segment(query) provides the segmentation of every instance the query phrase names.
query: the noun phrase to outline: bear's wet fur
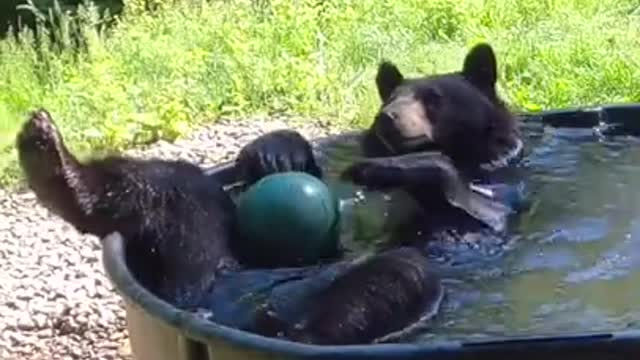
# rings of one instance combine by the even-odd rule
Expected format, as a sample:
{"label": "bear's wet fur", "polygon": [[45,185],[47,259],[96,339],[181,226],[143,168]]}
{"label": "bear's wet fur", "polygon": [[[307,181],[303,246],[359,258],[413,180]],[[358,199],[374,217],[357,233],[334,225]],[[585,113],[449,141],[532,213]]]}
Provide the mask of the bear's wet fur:
{"label": "bear's wet fur", "polygon": [[[201,305],[205,295],[215,284],[216,275],[240,270],[245,264],[238,264],[230,246],[233,236],[235,204],[219,183],[197,166],[184,161],[146,160],[115,156],[81,162],[68,149],[50,114],[44,108],[32,113],[16,138],[19,160],[29,186],[44,206],[80,231],[102,237],[117,231],[125,238],[127,263],[137,280],[157,296],[183,309],[194,309]],[[421,314],[437,308],[441,295],[439,279],[426,271],[427,259],[414,249],[378,253],[364,263],[356,265],[337,277],[334,283],[320,292],[319,296],[333,305],[328,309],[323,301],[311,303],[301,325],[283,329],[292,339],[319,344],[344,344],[367,343],[416,322]],[[296,146],[287,153],[287,160],[301,154],[305,160],[291,168],[315,169],[304,162],[310,161],[307,146]],[[240,161],[257,162],[256,157],[239,157]],[[380,297],[372,288],[389,290]],[[268,160],[259,166],[272,166]]]}
{"label": "bear's wet fur", "polygon": [[216,274],[227,267],[234,268],[234,261],[228,248],[228,244],[233,226],[234,203],[222,187],[195,165],[183,161],[141,160],[115,156],[80,163],[68,150],[61,135],[48,112],[42,109],[32,113],[17,137],[19,160],[29,186],[43,205],[82,232],[102,237],[117,230],[127,241],[127,259],[132,271],[143,285],[163,299],[180,305],[189,306],[198,302],[198,297],[211,283]]}
{"label": "bear's wet fur", "polygon": [[443,290],[439,280],[430,270],[426,258],[417,250],[408,246],[387,251],[354,265],[349,271],[334,280],[329,286],[314,297],[312,309],[301,322],[285,332],[288,337],[300,342],[325,345],[367,344],[372,341],[381,342],[400,336],[413,324],[434,315],[443,296]]}

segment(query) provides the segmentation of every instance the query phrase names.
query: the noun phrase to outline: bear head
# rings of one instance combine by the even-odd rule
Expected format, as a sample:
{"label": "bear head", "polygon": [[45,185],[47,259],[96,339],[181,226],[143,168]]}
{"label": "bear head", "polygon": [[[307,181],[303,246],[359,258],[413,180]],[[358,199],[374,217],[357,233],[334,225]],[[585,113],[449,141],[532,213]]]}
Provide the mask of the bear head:
{"label": "bear head", "polygon": [[377,89],[382,103],[365,141],[365,148],[379,156],[397,155],[427,150],[438,150],[449,156],[457,164],[474,166],[493,162],[509,156],[521,148],[516,120],[496,93],[497,72],[496,57],[490,45],[482,43],[473,47],[466,56],[461,71],[414,78],[405,78],[396,66],[387,60],[380,64],[376,78]]}

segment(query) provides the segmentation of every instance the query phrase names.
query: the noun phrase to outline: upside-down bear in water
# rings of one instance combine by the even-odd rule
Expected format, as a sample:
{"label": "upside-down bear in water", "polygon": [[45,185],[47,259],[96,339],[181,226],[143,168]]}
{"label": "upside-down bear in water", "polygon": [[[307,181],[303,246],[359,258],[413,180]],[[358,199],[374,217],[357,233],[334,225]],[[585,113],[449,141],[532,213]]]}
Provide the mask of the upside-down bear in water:
{"label": "upside-down bear in water", "polygon": [[53,213],[74,226],[78,231],[103,237],[117,230],[127,241],[127,255],[133,273],[139,276],[138,280],[165,300],[178,301],[188,306],[198,302],[197,295],[210,285],[216,274],[227,268],[234,268],[236,264],[228,247],[233,221],[234,203],[218,184],[195,165],[181,161],[141,160],[123,157],[109,157],[81,163],[68,151],[63,139],[47,110],[33,112],[18,135],[17,142],[19,160],[29,186],[43,205]]}
{"label": "upside-down bear in water", "polygon": [[[117,231],[127,240],[127,262],[139,281],[158,296],[183,308],[209,308],[217,322],[271,336],[284,336],[294,340],[319,344],[351,344],[381,341],[435,312],[442,297],[442,288],[437,277],[431,273],[424,255],[414,247],[403,247],[381,252],[363,260],[338,262],[334,264],[268,271],[250,269],[233,250],[234,222],[234,203],[216,179],[207,175],[196,165],[178,161],[147,160],[113,157],[81,163],[67,149],[49,114],[42,110],[33,113],[17,138],[20,161],[30,187],[45,206],[81,231],[101,236]],[[420,186],[432,186],[429,192],[489,223],[503,212],[498,203],[484,198],[476,198],[455,168],[500,156],[518,142],[514,126],[495,95],[495,59],[488,45],[479,45],[468,53],[463,72],[409,81],[389,75],[395,67],[382,64],[377,82],[385,105],[368,134],[377,134],[362,144],[372,155],[376,137],[386,157],[368,159],[353,166],[345,174],[359,183],[375,186],[400,186],[414,189]],[[276,131],[261,137],[242,149],[236,164],[250,184],[273,172],[298,170],[322,177],[308,142],[294,131]],[[468,126],[478,149],[485,148],[487,156],[463,156],[462,145],[450,144],[453,134],[465,133]],[[423,120],[422,131],[403,129],[407,123]],[[242,302],[248,292],[262,296],[258,303]],[[427,148],[436,148],[443,153],[417,153]]]}

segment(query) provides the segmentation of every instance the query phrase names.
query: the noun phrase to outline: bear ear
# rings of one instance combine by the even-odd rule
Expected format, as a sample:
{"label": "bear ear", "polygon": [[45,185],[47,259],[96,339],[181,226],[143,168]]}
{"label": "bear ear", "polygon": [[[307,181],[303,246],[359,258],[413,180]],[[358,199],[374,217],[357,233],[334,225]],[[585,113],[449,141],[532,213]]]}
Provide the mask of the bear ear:
{"label": "bear ear", "polygon": [[397,87],[403,82],[404,78],[403,76],[396,66],[392,63],[387,61],[383,61],[379,66],[377,75],[376,76],[376,83],[380,98],[384,102],[388,99],[393,91]]}
{"label": "bear ear", "polygon": [[465,78],[478,88],[485,90],[494,89],[497,79],[497,63],[495,54],[491,46],[486,43],[481,43],[474,46],[468,53],[465,58],[462,73]]}

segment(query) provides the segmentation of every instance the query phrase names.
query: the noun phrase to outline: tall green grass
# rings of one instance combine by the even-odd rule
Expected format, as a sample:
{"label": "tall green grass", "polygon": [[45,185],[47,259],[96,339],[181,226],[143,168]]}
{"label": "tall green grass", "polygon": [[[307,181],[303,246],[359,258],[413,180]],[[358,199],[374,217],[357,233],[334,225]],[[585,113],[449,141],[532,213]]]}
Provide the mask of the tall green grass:
{"label": "tall green grass", "polygon": [[[116,26],[107,31],[93,26],[101,21],[93,7],[84,8],[75,16],[86,44],[86,52],[78,52],[69,47],[61,51],[22,45],[11,39],[0,42],[0,166],[5,184],[15,181],[17,172],[13,139],[28,111],[42,105],[52,112],[73,149],[82,152],[116,149],[160,138],[174,138],[201,122],[221,116],[241,116],[261,112],[287,112],[330,119],[339,125],[366,126],[379,104],[373,80],[377,63],[384,57],[397,63],[406,75],[458,70],[467,49],[477,41],[490,41],[498,54],[501,92],[514,107],[530,110],[608,102],[640,101],[640,0],[601,1],[597,0],[429,0],[283,0],[223,1],[185,0],[166,3],[152,13],[135,11],[133,6],[126,7]],[[59,38],[68,39],[70,17],[64,15]],[[20,42],[30,45],[35,41],[25,32]]]}

